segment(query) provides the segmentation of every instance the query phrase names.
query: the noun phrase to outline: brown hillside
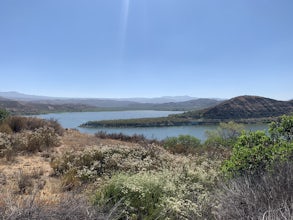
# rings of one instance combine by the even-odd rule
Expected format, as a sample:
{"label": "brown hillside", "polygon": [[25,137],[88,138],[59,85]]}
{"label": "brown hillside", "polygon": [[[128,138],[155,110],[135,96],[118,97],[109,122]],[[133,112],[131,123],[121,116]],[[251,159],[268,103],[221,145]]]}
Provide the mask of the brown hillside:
{"label": "brown hillside", "polygon": [[254,96],[239,96],[226,101],[214,107],[207,109],[202,112],[202,117],[206,119],[232,119],[255,118],[259,118],[274,117],[293,112],[293,102],[287,101],[280,101],[272,99],[262,97]]}

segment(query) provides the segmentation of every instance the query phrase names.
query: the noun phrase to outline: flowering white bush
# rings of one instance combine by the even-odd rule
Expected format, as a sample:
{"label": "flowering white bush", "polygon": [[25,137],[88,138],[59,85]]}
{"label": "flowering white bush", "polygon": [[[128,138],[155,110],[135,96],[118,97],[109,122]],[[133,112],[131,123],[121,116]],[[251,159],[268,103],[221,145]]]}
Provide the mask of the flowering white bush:
{"label": "flowering white bush", "polygon": [[[101,207],[111,207],[120,203],[120,211],[126,219],[132,218],[137,219],[203,219],[205,214],[206,207],[209,202],[211,187],[215,185],[218,173],[215,169],[220,164],[214,163],[200,165],[184,164],[179,164],[178,168],[171,169],[167,169],[160,171],[144,171],[134,174],[120,173],[113,176],[110,180],[97,190],[95,197],[95,203]],[[183,167],[179,166],[187,165]]]}
{"label": "flowering white bush", "polygon": [[8,160],[11,159],[11,153],[13,152],[12,149],[13,140],[11,135],[4,133],[0,133],[0,157],[2,157],[6,156],[6,157]]}
{"label": "flowering white bush", "polygon": [[96,205],[107,212],[112,212],[111,208],[118,206],[115,210],[115,216],[121,215],[128,219],[203,219],[210,199],[211,191],[217,180],[218,172],[220,165],[220,161],[216,160],[210,160],[205,157],[176,155],[172,154],[160,147],[153,145],[146,146],[134,145],[122,145],[121,143],[116,145],[104,145],[87,147],[82,151],[68,152],[52,160],[51,165],[56,175],[60,175],[63,180],[62,186],[67,190],[86,182],[93,182],[98,188],[94,200]]}

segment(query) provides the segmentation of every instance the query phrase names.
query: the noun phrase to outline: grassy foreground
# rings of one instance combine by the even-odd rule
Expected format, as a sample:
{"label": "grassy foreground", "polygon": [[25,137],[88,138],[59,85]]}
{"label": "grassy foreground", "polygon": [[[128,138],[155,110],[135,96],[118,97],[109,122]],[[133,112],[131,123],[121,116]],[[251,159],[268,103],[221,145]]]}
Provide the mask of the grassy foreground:
{"label": "grassy foreground", "polygon": [[293,169],[292,158],[293,116],[284,117],[270,126],[270,135],[261,132],[251,133],[241,133],[241,126],[234,123],[221,124],[217,131],[207,133],[208,139],[204,144],[192,136],[183,136],[170,138],[162,142],[147,140],[142,136],[111,135],[103,133],[94,135],[82,134],[75,130],[65,130],[54,120],[46,121],[34,118],[26,118],[5,116],[1,119],[0,130],[0,205],[0,219],[281,219],[293,219]]}

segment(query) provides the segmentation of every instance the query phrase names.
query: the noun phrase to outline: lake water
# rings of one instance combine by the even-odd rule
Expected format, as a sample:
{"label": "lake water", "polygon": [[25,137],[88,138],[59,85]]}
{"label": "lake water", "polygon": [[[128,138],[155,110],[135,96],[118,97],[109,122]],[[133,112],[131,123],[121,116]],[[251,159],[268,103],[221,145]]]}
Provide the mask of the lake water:
{"label": "lake water", "polygon": [[[121,111],[99,112],[81,112],[59,113],[55,113],[39,115],[36,115],[36,117],[47,119],[53,118],[58,120],[61,125],[65,128],[75,128],[79,130],[84,133],[89,133],[93,134],[100,131],[104,131],[108,133],[119,133],[121,132],[128,135],[138,134],[142,134],[148,138],[155,138],[161,140],[167,137],[182,135],[192,135],[198,138],[203,141],[206,139],[205,132],[207,130],[212,130],[217,128],[217,126],[213,125],[180,126],[172,127],[159,127],[137,128],[79,128],[78,126],[81,124],[91,120],[101,120],[122,119],[139,118],[160,117],[167,116],[170,114],[176,114],[182,112],[174,111],[161,111],[143,110],[138,111]],[[251,125],[246,125],[246,130],[263,130],[267,129],[267,125],[263,124],[253,124]]]}

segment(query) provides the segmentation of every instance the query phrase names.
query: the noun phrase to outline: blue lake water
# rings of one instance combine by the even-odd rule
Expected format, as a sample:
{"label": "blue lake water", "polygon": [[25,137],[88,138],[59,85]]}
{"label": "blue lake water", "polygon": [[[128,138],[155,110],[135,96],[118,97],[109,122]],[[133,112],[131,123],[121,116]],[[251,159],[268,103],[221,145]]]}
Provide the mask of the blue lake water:
{"label": "blue lake water", "polygon": [[[75,128],[79,130],[84,133],[89,133],[93,134],[100,131],[104,131],[108,133],[119,133],[121,132],[128,135],[138,134],[142,134],[148,138],[155,138],[161,140],[167,137],[176,136],[183,134],[193,135],[203,141],[206,139],[205,134],[206,130],[212,130],[218,127],[214,125],[205,125],[187,126],[165,127],[159,127],[137,128],[79,128],[78,126],[81,124],[91,120],[99,120],[122,119],[138,118],[161,117],[166,116],[170,114],[182,113],[177,111],[162,111],[142,110],[139,111],[121,111],[99,112],[81,112],[59,113],[55,113],[39,115],[36,115],[36,117],[47,119],[53,118],[58,120],[61,125],[65,128]],[[263,130],[267,129],[267,125],[263,124],[253,124],[251,125],[246,125],[245,129],[254,131],[255,130]]]}

